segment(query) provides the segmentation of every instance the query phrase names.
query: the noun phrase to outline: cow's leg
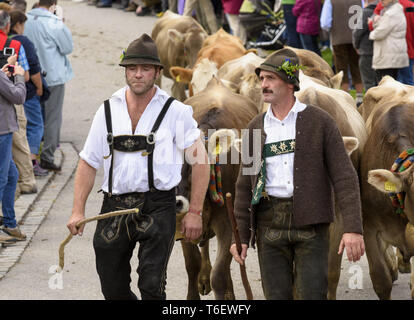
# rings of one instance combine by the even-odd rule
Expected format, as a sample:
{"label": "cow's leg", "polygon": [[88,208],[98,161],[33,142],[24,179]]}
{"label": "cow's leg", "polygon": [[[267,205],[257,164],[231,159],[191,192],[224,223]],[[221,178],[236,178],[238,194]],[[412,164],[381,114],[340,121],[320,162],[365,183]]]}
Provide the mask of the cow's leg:
{"label": "cow's leg", "polygon": [[385,260],[385,251],[380,241],[384,241],[379,238],[378,231],[373,229],[366,225],[364,227],[365,232],[364,234],[367,258],[369,264],[370,276],[373,284],[374,290],[379,298],[379,299],[383,300],[387,300],[391,299],[392,282],[392,278],[390,273],[389,268]]}
{"label": "cow's leg", "polygon": [[201,257],[200,252],[197,246],[189,242],[181,241],[182,248],[185,261],[185,264],[188,277],[188,285],[187,300],[200,300],[200,296],[197,289],[198,277],[201,267]]}
{"label": "cow's leg", "polygon": [[334,223],[331,224],[330,229],[330,241],[328,259],[328,291],[327,298],[330,300],[336,300],[336,293],[341,271],[342,254],[338,254],[338,250],[342,235],[343,234],[341,222],[336,219]]}
{"label": "cow's leg", "polygon": [[397,247],[398,268],[398,270],[402,273],[410,273],[411,271],[411,264],[409,260],[407,261],[405,261],[401,252]]}
{"label": "cow's leg", "polygon": [[198,281],[198,290],[201,295],[206,295],[211,292],[210,277],[212,268],[210,260],[209,251],[209,241],[207,240],[203,246],[201,248],[201,270],[199,274]]}
{"label": "cow's leg", "polygon": [[211,279],[211,285],[215,295],[215,298],[219,300],[234,300],[235,298],[230,270],[230,265],[232,260],[232,256],[229,251],[232,235],[230,223],[226,215],[222,215],[226,219],[216,219],[214,225],[212,226],[217,238],[217,256],[212,270]]}
{"label": "cow's leg", "polygon": [[185,93],[185,84],[174,81],[171,90],[172,96],[182,102],[187,99],[187,97]]}
{"label": "cow's leg", "polygon": [[392,282],[395,282],[398,278],[398,262],[397,257],[392,246],[384,242],[385,248],[384,257],[385,255],[385,260],[389,269],[392,280]]}

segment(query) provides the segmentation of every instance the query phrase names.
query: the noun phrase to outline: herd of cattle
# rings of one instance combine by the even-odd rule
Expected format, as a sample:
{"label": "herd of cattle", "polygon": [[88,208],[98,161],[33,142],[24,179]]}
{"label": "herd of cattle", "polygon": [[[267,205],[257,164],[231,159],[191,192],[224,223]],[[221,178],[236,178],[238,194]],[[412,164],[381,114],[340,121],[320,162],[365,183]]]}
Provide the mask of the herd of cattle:
{"label": "herd of cattle", "polygon": [[[389,77],[384,77],[379,85],[367,91],[362,105],[357,109],[354,99],[347,93],[339,89],[343,73],[335,74],[330,66],[322,58],[310,51],[290,48],[296,52],[301,64],[307,68],[300,72],[300,90],[295,94],[301,102],[322,108],[336,120],[346,147],[360,178],[365,244],[371,279],[376,293],[380,299],[391,299],[392,282],[398,278],[398,272],[411,272],[411,296],[414,300],[414,260],[410,265],[410,259],[414,254],[414,165],[401,172],[390,171],[392,165],[403,151],[414,147],[414,87],[404,85]],[[220,167],[223,194],[234,194],[239,165],[230,160],[235,150],[240,152],[240,133],[254,117],[268,107],[263,103],[259,79],[254,73],[254,69],[264,60],[255,53],[245,49],[240,40],[222,30],[210,36],[195,19],[168,12],[155,24],[152,35],[158,47],[161,61],[164,66],[163,75],[173,80],[172,95],[194,108],[194,115],[209,144],[221,143],[222,137],[228,135],[225,145],[214,148],[222,156],[230,158]],[[225,205],[218,203],[207,195],[203,212],[203,236],[195,243],[181,241],[188,278],[188,299],[197,299],[213,290],[216,299],[235,299],[230,270],[232,258],[229,252],[232,232]],[[329,279],[328,298],[334,300],[340,275],[342,256],[336,254],[342,234],[341,208],[336,207],[335,220],[330,229]],[[393,192],[405,192],[403,215],[397,214],[388,194],[390,184]],[[190,167],[184,164],[182,181],[177,192],[185,198],[189,197]],[[217,255],[213,267],[210,262],[208,240],[215,236],[218,244]],[[218,134],[208,137],[209,129],[216,129]],[[178,227],[185,208],[177,216]],[[188,86],[190,97],[186,97],[185,91]],[[218,156],[216,151],[211,158]]]}

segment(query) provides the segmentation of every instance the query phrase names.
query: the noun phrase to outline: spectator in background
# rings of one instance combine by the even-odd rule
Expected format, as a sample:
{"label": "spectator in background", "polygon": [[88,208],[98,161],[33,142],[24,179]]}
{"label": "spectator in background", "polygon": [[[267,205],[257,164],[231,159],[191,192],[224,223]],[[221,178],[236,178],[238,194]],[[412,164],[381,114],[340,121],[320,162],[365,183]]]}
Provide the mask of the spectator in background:
{"label": "spectator in background", "polygon": [[74,76],[70,62],[67,57],[73,50],[73,42],[71,32],[59,18],[48,10],[55,4],[55,0],[39,0],[39,8],[33,9],[27,13],[26,27],[24,33],[32,42],[36,49],[42,70],[46,71],[47,74],[45,79],[50,91],[50,95],[48,99],[45,103],[44,136],[44,141],[41,156],[40,166],[44,169],[56,171],[60,171],[62,168],[54,163],[54,153],[58,146],[60,138],[60,131],[62,123],[62,112],[65,89],[65,83],[69,81]]}
{"label": "spectator in background", "polygon": [[[19,128],[13,135],[12,146],[12,155],[18,170],[19,174],[18,186],[21,194],[31,194],[37,192],[36,182],[30,157],[30,151],[26,134],[26,125],[27,121],[24,112],[23,105],[15,105]],[[8,12],[4,10],[5,11],[0,11],[0,43],[4,43],[3,47],[7,46],[14,49],[20,66],[25,70],[25,81],[29,81],[29,66],[24,48],[19,41],[12,39],[8,39],[8,34],[10,30],[10,16]],[[14,64],[15,62],[14,58],[10,58],[10,63]]]}
{"label": "spectator in background", "polygon": [[359,68],[358,55],[352,44],[352,31],[349,23],[353,15],[353,11],[349,12],[349,8],[352,6],[361,6],[361,0],[337,0],[333,1],[329,0],[325,0],[324,3],[321,14],[320,22],[323,29],[330,32],[331,40],[331,44],[333,48],[333,56],[336,72],[343,71],[343,77],[341,87],[344,91],[349,91],[349,87],[348,68],[352,78],[352,82],[356,90],[356,103],[358,107],[361,104],[363,99],[363,86]]}
{"label": "spectator in background", "polygon": [[194,11],[196,10],[198,15],[206,17],[205,18],[209,34],[212,34],[219,30],[219,26],[217,20],[211,0],[186,0],[185,3],[183,15],[186,16],[192,16]]}
{"label": "spectator in background", "polygon": [[243,44],[245,44],[247,40],[246,31],[244,27],[241,23],[240,21],[239,14],[240,8],[243,2],[243,0],[222,0],[223,11],[226,17],[230,27],[232,34],[238,37],[242,40]]}
{"label": "spectator in background", "polygon": [[14,67],[14,83],[7,77],[11,75],[8,71],[7,64],[0,70],[0,164],[0,200],[2,204],[3,220],[3,227],[0,231],[0,243],[9,243],[18,240],[25,240],[26,236],[17,225],[14,207],[15,194],[18,178],[18,171],[12,157],[12,146],[13,132],[18,131],[18,126],[16,114],[16,110],[13,104],[21,104],[25,101],[26,91],[24,76],[25,70],[17,63]]}
{"label": "spectator in background", "polygon": [[369,39],[374,40],[373,49],[373,61],[372,66],[376,72],[377,82],[379,83],[384,75],[388,75],[397,80],[399,69],[409,66],[409,60],[407,52],[406,31],[407,25],[403,7],[397,0],[381,0],[383,7],[380,15],[376,15],[368,22],[372,24],[374,30],[370,32]]}
{"label": "spectator in background", "polygon": [[293,13],[297,18],[296,30],[299,35],[300,40],[303,48],[314,52],[321,56],[319,46],[318,38],[320,26],[319,18],[321,9],[321,0],[297,0],[292,10]]}
{"label": "spectator in background", "polygon": [[284,15],[284,19],[286,24],[287,34],[287,45],[293,47],[298,48],[302,48],[301,42],[299,36],[297,32],[297,19],[295,15],[293,13],[293,8],[295,4],[295,0],[282,0],[282,6]]}
{"label": "spectator in background", "polygon": [[14,10],[19,10],[25,13],[27,8],[27,4],[25,0],[12,0],[14,1],[10,2],[11,5]]}
{"label": "spectator in background", "polygon": [[[414,85],[413,66],[414,68],[414,3],[409,0],[399,0],[399,3],[403,6],[406,19],[407,26],[406,31],[406,38],[409,60],[409,66],[399,69],[398,74],[397,80],[405,84],[410,85]],[[380,15],[383,6],[380,1],[375,9],[374,14]],[[372,21],[369,26],[371,31],[373,30]]]}
{"label": "spectator in background", "polygon": [[362,28],[355,28],[353,31],[353,45],[357,52],[359,56],[359,64],[360,72],[364,87],[366,91],[370,88],[377,85],[376,80],[375,70],[372,69],[373,49],[373,41],[369,39],[369,35],[370,31],[368,25],[368,18],[372,16],[374,12],[374,10],[378,3],[378,0],[365,0],[365,8],[363,9],[362,24]]}
{"label": "spectator in background", "polygon": [[34,176],[44,176],[48,174],[47,170],[42,169],[36,159],[38,155],[41,142],[43,136],[44,128],[40,99],[43,94],[43,89],[40,64],[33,43],[25,36],[23,34],[27,18],[23,11],[15,10],[10,12],[11,22],[11,30],[9,34],[10,38],[20,41],[25,49],[30,69],[30,80],[26,84],[26,100],[24,104],[24,110],[27,121],[26,132],[28,144],[30,148],[31,157],[33,168]]}

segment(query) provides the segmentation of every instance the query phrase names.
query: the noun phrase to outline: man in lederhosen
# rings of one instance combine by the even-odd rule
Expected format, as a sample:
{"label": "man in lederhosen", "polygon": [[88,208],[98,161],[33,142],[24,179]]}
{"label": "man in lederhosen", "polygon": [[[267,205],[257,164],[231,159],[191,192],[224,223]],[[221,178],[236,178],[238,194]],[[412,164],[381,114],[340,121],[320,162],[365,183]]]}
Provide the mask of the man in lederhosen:
{"label": "man in lederhosen", "polygon": [[328,228],[334,217],[334,193],[342,215],[344,232],[340,245],[339,252],[345,247],[349,261],[356,262],[364,253],[364,247],[358,177],[344,146],[343,140],[335,121],[322,109],[301,103],[293,94],[299,89],[299,60],[295,53],[288,49],[281,49],[272,54],[255,70],[260,79],[264,101],[270,103],[269,109],[251,121],[248,127],[248,135],[243,137],[243,151],[253,150],[253,143],[259,143],[261,152],[258,156],[257,169],[255,173],[245,174],[252,166],[243,163],[236,185],[235,204],[235,212],[242,244],[240,256],[234,244],[229,248],[235,259],[241,264],[245,259],[250,238],[253,247],[257,239],[259,262],[265,299],[293,299],[293,284],[298,299],[326,299],[327,291],[328,258],[329,242]]}
{"label": "man in lederhosen", "polygon": [[158,55],[156,45],[148,35],[144,34],[130,44],[122,56],[121,64],[125,69],[127,86],[114,93],[97,111],[84,147],[80,154],[80,159],[75,177],[73,210],[72,215],[67,225],[72,234],[82,234],[83,227],[77,228],[76,223],[85,217],[85,203],[94,184],[97,168],[104,165],[104,180],[103,185],[104,199],[101,213],[133,208],[139,208],[139,213],[117,216],[98,221],[93,242],[96,258],[96,267],[100,278],[103,295],[107,299],[137,299],[130,289],[130,260],[137,242],[139,242],[139,250],[138,285],[142,299],[165,299],[166,269],[174,241],[176,215],[175,208],[175,188],[181,180],[181,170],[184,154],[192,163],[192,183],[190,209],[183,220],[182,231],[188,241],[200,237],[202,226],[201,212],[209,178],[209,170],[205,148],[200,138],[200,132],[192,115],[192,108],[168,96],[166,92],[154,85],[162,67]]}

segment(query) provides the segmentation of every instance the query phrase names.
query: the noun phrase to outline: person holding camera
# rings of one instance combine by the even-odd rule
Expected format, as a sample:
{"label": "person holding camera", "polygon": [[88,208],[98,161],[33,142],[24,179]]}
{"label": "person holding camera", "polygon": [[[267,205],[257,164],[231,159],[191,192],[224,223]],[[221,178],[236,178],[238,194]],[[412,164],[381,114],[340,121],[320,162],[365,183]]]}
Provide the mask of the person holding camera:
{"label": "person holding camera", "polygon": [[38,154],[44,131],[44,125],[40,100],[43,95],[43,88],[40,63],[33,43],[25,36],[23,34],[27,17],[21,10],[14,10],[9,13],[11,18],[11,25],[9,34],[9,38],[19,41],[25,49],[27,59],[29,64],[30,70],[29,69],[30,78],[26,85],[27,93],[24,105],[24,110],[27,121],[26,133],[28,144],[30,148],[31,159],[33,167],[34,176],[45,176],[48,174],[48,170],[42,169],[36,159]]}
{"label": "person holding camera", "polygon": [[[12,148],[13,132],[18,131],[18,125],[15,104],[23,104],[26,96],[26,88],[24,78],[24,69],[17,63],[13,67],[8,64],[4,65],[0,73],[0,154],[2,155],[0,158],[0,200],[2,204],[3,220],[3,227],[0,231],[0,243],[9,243],[18,240],[23,240],[27,237],[20,231],[15,218],[14,201],[16,188],[19,174],[12,156]],[[14,83],[9,79],[10,75],[14,77]]]}

